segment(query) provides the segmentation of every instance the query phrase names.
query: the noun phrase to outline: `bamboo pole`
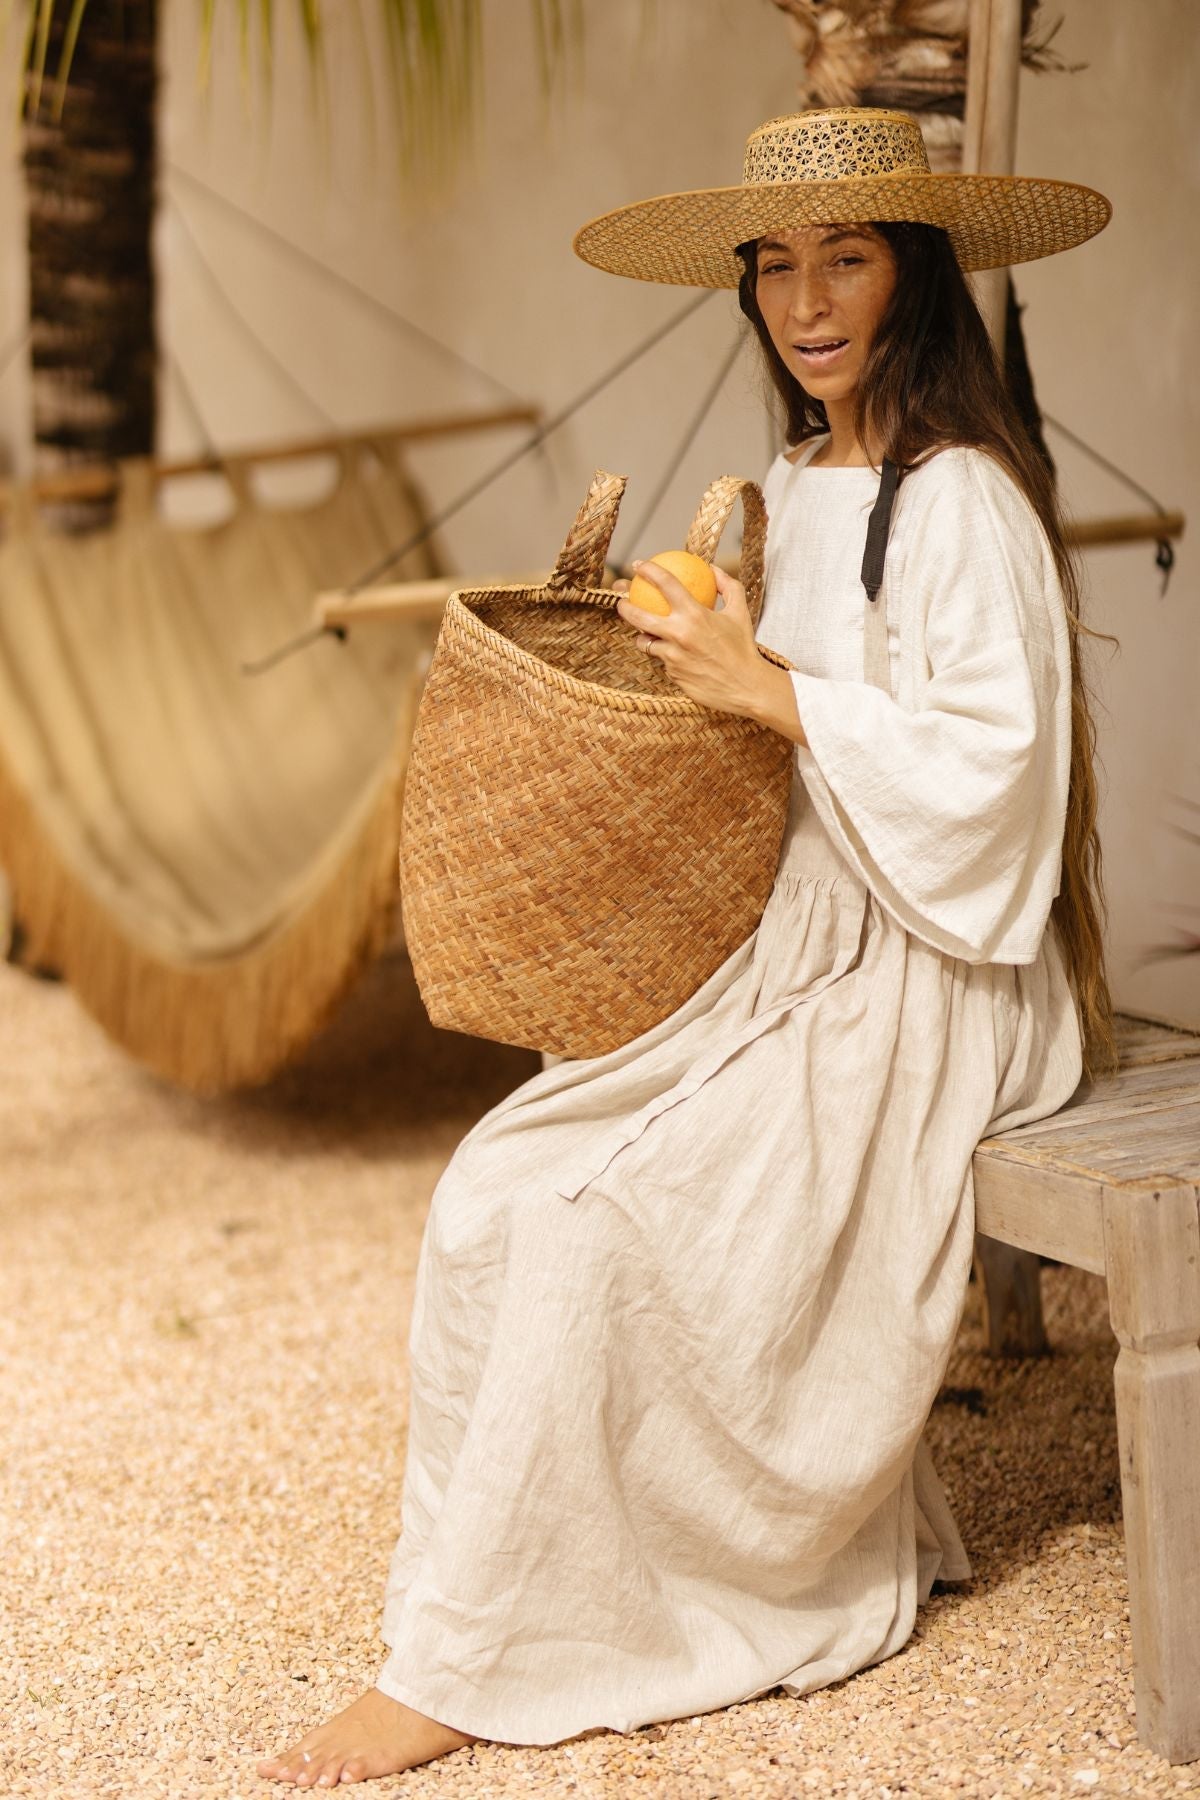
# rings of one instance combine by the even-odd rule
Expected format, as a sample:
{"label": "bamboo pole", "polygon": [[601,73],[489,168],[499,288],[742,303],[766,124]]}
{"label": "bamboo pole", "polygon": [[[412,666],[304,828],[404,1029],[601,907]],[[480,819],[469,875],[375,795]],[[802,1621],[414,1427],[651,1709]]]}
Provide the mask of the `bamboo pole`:
{"label": "bamboo pole", "polygon": [[[542,421],[542,408],[531,405],[517,405],[471,413],[434,416],[405,423],[366,428],[241,449],[224,457],[210,455],[154,465],[154,473],[159,482],[173,477],[220,471],[226,463],[238,465],[287,462],[381,441],[407,443],[449,435],[521,425],[536,427]],[[35,498],[43,502],[107,498],[119,485],[119,465],[100,464],[76,469],[66,469],[34,478],[29,486]],[[0,506],[8,505],[17,483],[0,481]]]}
{"label": "bamboo pole", "polygon": [[1185,516],[1177,510],[1158,515],[1117,516],[1078,521],[1068,526],[1067,539],[1082,548],[1140,541],[1176,538],[1183,536]]}
{"label": "bamboo pole", "polygon": [[548,568],[534,573],[424,579],[406,582],[382,584],[351,594],[336,590],[320,593],[315,603],[314,623],[332,628],[397,619],[438,621],[451,594],[464,588],[479,589],[545,585],[552,573]]}
{"label": "bamboo pole", "polygon": [[[1015,166],[1018,91],[1022,35],[1022,0],[970,0],[966,95],[961,168],[964,173],[1013,174]],[[978,304],[997,352],[1003,357],[1008,269],[976,271],[970,277]]]}
{"label": "bamboo pole", "polygon": [[[334,590],[318,594],[314,609],[314,624],[333,628],[398,619],[438,621],[451,594],[461,590],[545,585],[549,578],[549,569],[530,573],[487,576],[462,575],[380,585],[352,594]],[[1176,510],[1159,515],[1116,516],[1077,521],[1067,526],[1067,541],[1083,548],[1181,537],[1184,529],[1184,515]],[[730,573],[737,574],[738,560],[721,558],[720,565]]]}
{"label": "bamboo pole", "polygon": [[[376,585],[352,594],[337,589],[317,594],[312,618],[317,625],[334,627],[399,618],[439,620],[451,594],[461,590],[545,586],[553,571],[545,569],[531,573],[488,576],[462,575]],[[717,556],[713,562],[725,572],[737,576],[741,564],[737,556]],[[633,571],[623,566],[606,570],[605,585],[609,574],[628,578]]]}

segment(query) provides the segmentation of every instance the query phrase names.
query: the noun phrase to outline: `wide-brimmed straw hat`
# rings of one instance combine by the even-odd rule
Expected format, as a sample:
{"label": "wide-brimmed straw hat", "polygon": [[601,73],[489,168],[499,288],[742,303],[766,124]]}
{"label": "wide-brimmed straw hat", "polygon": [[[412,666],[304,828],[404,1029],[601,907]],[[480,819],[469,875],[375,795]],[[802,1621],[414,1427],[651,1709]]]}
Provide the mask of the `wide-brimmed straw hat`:
{"label": "wide-brimmed straw hat", "polygon": [[815,224],[915,220],[944,228],[964,271],[1000,267],[1051,255],[1082,243],[1105,227],[1111,215],[1111,202],[1090,187],[1053,179],[982,174],[931,173],[918,120],[903,111],[854,107],[813,109],[768,121],[749,136],[741,185],[662,195],[625,206],[587,222],[576,235],[573,247],[584,260],[611,272],[659,282],[710,287],[736,287],[741,271],[734,246],[774,232]]}

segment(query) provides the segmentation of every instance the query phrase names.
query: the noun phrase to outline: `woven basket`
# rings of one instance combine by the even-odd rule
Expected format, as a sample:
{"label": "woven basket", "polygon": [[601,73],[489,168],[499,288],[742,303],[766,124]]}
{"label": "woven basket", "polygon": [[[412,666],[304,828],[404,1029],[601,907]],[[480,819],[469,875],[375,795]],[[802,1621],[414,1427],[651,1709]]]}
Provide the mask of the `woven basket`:
{"label": "woven basket", "polygon": [[[618,596],[600,585],[625,478],[597,472],[548,584],[461,590],[448,603],[418,713],[402,813],[401,896],[405,936],[422,997],[433,1025],[573,1057],[604,1055],[649,1030],[683,1004],[757,927],[773,884],[787,813],[794,747],[788,738],[743,717],[706,708],[681,695],[658,660],[635,648],[634,632],[614,610]],[[687,538],[687,549],[710,560],[739,495],[744,513],[742,576],[755,625],[760,615],[766,518],[761,491],[753,482],[723,476],[707,490]],[[760,655],[785,670],[787,659],[760,646]]]}

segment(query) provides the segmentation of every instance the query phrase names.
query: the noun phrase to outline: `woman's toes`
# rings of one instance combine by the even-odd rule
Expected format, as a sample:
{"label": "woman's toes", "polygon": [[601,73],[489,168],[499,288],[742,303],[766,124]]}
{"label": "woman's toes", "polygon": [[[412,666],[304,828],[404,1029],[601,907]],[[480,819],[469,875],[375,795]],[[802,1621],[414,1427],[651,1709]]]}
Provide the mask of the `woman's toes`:
{"label": "woman's toes", "polygon": [[295,1777],[289,1759],[283,1755],[263,1759],[256,1766],[256,1773],[266,1779],[293,1781]]}
{"label": "woman's toes", "polygon": [[367,1780],[367,1767],[365,1759],[357,1757],[351,1757],[343,1765],[340,1776],[340,1783],[345,1784]]}

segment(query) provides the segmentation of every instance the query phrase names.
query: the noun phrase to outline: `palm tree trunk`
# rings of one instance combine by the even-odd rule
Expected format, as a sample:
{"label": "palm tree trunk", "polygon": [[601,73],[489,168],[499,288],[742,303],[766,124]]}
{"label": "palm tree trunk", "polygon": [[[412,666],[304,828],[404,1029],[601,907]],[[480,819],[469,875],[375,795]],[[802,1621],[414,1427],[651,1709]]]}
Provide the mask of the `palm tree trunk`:
{"label": "palm tree trunk", "polygon": [[[27,189],[33,415],[33,431],[39,469],[100,462],[154,451],[156,411],[155,280],[152,253],[156,170],[157,0],[89,0],[60,110],[58,85],[49,79],[25,123],[23,155]],[[108,522],[111,502],[65,507],[56,521],[75,530]],[[57,7],[45,66],[49,78],[57,68],[67,8]]]}

